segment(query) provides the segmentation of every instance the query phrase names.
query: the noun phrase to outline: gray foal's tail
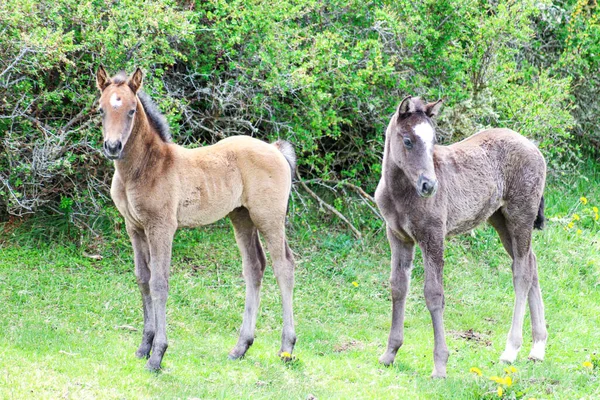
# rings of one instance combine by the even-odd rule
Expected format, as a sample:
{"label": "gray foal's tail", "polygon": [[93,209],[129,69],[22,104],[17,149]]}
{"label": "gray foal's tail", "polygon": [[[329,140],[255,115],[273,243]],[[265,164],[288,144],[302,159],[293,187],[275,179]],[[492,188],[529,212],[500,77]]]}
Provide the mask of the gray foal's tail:
{"label": "gray foal's tail", "polygon": [[289,142],[280,139],[273,143],[273,144],[283,155],[286,160],[290,166],[291,170],[291,174],[292,180],[295,175],[296,165],[296,156],[293,145]]}
{"label": "gray foal's tail", "polygon": [[534,222],[534,228],[540,230],[544,228],[545,219],[544,212],[545,205],[544,202],[544,198],[542,195],[540,202],[537,216]]}

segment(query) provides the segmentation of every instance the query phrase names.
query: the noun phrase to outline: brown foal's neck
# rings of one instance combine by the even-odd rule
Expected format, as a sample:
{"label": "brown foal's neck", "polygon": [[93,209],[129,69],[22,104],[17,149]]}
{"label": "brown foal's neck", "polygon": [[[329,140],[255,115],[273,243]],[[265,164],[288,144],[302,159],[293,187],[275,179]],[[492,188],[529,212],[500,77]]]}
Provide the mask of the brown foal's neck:
{"label": "brown foal's neck", "polygon": [[154,159],[156,157],[149,157],[150,154],[154,154],[162,152],[162,148],[165,144],[154,130],[150,124],[146,113],[139,98],[138,101],[134,122],[130,136],[125,146],[122,159],[115,160],[115,167],[123,181],[135,180],[141,176],[145,170],[152,167],[149,162],[149,158]]}

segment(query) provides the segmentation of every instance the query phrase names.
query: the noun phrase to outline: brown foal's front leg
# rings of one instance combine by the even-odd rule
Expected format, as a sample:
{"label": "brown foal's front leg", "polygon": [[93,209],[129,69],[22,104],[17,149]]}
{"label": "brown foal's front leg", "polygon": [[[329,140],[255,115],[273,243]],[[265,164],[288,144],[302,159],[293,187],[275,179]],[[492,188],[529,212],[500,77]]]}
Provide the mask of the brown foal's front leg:
{"label": "brown foal's front leg", "polygon": [[393,363],[398,349],[402,346],[404,338],[404,334],[403,330],[406,298],[409,291],[412,267],[412,263],[414,258],[414,243],[408,243],[401,240],[396,237],[392,230],[388,226],[387,235],[391,250],[391,274],[390,279],[392,299],[392,323],[388,340],[387,348],[384,354],[379,358],[379,362],[387,366]]}
{"label": "brown foal's front leg", "polygon": [[423,255],[425,278],[424,292],[427,307],[431,315],[434,333],[434,369],[432,375],[435,378],[446,378],[446,367],[449,354],[446,344],[443,317],[443,312],[445,306],[443,284],[443,238],[436,238],[431,235],[424,241],[419,243]]}
{"label": "brown foal's front leg", "polygon": [[167,349],[168,345],[166,331],[166,305],[168,294],[168,282],[173,238],[177,227],[176,223],[163,222],[165,223],[158,223],[146,230],[147,237],[150,255],[150,266],[151,276],[149,284],[155,323],[155,334],[152,347],[152,353],[145,367],[150,370],[156,370],[160,369],[163,356]]}
{"label": "brown foal's front leg", "polygon": [[147,240],[145,234],[142,230],[137,229],[127,226],[127,230],[131,240],[134,252],[135,275],[142,296],[144,324],[142,341],[136,353],[136,357],[141,358],[146,358],[149,356],[155,334],[155,320],[152,301],[149,284],[151,276],[149,265],[150,255]]}

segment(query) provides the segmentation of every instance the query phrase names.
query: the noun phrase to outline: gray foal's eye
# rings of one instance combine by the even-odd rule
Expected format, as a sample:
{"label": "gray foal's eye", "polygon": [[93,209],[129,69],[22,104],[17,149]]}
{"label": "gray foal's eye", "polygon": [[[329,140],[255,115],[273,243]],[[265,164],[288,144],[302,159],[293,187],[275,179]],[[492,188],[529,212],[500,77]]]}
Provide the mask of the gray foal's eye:
{"label": "gray foal's eye", "polygon": [[404,138],[403,141],[406,148],[410,149],[414,146],[413,145],[412,141],[408,138]]}

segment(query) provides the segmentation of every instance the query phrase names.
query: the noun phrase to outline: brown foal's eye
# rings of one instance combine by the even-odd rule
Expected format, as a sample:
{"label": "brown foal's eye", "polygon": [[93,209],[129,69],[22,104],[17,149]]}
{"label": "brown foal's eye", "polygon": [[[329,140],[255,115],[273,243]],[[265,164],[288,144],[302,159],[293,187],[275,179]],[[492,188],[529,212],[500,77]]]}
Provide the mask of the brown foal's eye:
{"label": "brown foal's eye", "polygon": [[99,108],[98,111],[99,114],[102,115],[104,114],[104,110],[101,108]]}
{"label": "brown foal's eye", "polygon": [[132,117],[135,113],[135,109],[131,110],[128,112],[129,117]]}

